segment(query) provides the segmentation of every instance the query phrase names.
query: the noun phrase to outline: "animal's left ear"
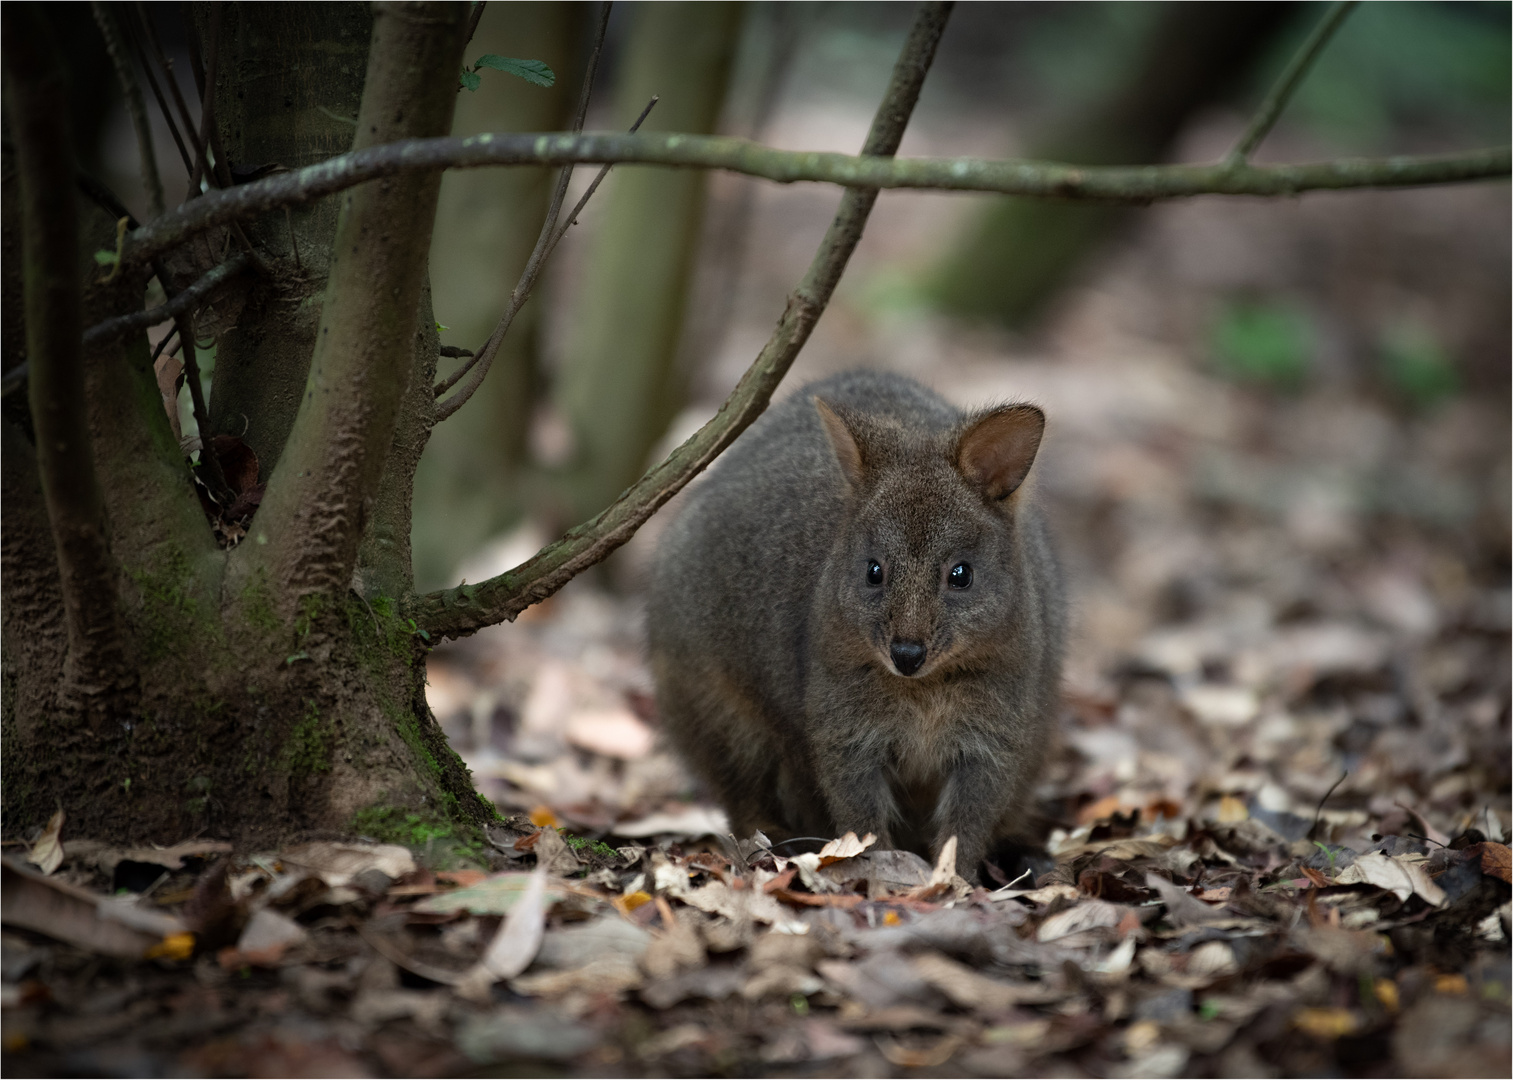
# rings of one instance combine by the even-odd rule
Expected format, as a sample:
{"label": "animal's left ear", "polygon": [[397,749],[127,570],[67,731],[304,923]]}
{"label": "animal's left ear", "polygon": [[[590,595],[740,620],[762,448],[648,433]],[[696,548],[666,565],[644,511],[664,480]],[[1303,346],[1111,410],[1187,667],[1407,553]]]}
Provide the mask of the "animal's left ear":
{"label": "animal's left ear", "polygon": [[960,436],[956,450],[956,467],[965,479],[992,501],[1002,500],[1019,488],[1033,464],[1044,431],[1045,417],[1040,408],[1025,404],[1015,404],[991,410],[973,421]]}

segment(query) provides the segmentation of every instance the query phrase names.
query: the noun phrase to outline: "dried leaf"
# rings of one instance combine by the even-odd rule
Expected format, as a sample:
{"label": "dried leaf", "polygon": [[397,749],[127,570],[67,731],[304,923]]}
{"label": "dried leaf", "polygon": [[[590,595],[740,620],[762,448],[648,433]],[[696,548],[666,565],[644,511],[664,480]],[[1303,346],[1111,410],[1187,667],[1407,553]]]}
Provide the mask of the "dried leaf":
{"label": "dried leaf", "polygon": [[127,959],[140,959],[166,936],[187,930],[181,920],[156,911],[136,907],[134,902],[119,902],[33,871],[6,857],[0,875],[0,915],[7,924],[38,932],[95,953]]}
{"label": "dried leaf", "polygon": [[1488,841],[1468,846],[1464,853],[1469,856],[1479,856],[1482,874],[1513,884],[1513,878],[1510,878],[1510,849],[1502,844]]}
{"label": "dried leaf", "polygon": [[64,810],[60,807],[51,817],[46,827],[32,846],[28,854],[28,861],[40,868],[44,875],[50,875],[59,868],[64,860],[64,851],[61,839],[61,831],[65,818]]}
{"label": "dried leaf", "polygon": [[1444,891],[1429,878],[1421,863],[1373,852],[1359,857],[1335,878],[1337,884],[1366,883],[1390,891],[1404,901],[1416,893],[1432,906],[1441,906],[1446,900]]}
{"label": "dried leaf", "polygon": [[859,855],[876,842],[876,835],[869,832],[864,838],[858,839],[855,833],[848,831],[842,838],[832,840],[824,845],[817,855],[822,866]]}
{"label": "dried leaf", "polygon": [[1101,900],[1085,899],[1076,905],[1052,915],[1042,923],[1036,934],[1037,941],[1047,942],[1092,929],[1103,927],[1118,927],[1128,908]]}
{"label": "dried leaf", "polygon": [[524,971],[536,957],[543,941],[545,924],[547,872],[539,867],[531,875],[517,902],[510,911],[480,961],[462,977],[457,988],[459,994],[476,1000],[487,999],[489,987],[495,982],[515,977]]}
{"label": "dried leaf", "polygon": [[[446,893],[428,897],[414,905],[414,911],[435,914],[465,911],[475,915],[509,914],[523,898],[535,873],[514,871],[493,875],[473,885]],[[547,885],[545,889],[545,899],[555,901],[567,895],[567,890],[559,885]]]}
{"label": "dried leaf", "polygon": [[344,842],[316,841],[297,846],[283,853],[282,861],[317,875],[328,887],[336,888],[350,885],[357,876],[369,870],[377,870],[394,881],[416,870],[415,859],[408,849],[399,845]]}

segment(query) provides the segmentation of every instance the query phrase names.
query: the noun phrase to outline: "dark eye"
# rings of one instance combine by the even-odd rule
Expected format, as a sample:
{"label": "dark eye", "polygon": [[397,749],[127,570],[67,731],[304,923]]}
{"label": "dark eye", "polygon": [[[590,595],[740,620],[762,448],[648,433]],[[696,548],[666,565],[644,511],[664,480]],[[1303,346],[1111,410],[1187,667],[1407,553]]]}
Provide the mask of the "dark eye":
{"label": "dark eye", "polygon": [[972,570],[969,564],[962,562],[952,568],[948,575],[948,583],[951,588],[958,589],[966,589],[971,585],[973,578]]}
{"label": "dark eye", "polygon": [[884,576],[883,568],[877,561],[873,560],[868,563],[866,578],[868,584],[874,586],[879,586],[883,584]]}

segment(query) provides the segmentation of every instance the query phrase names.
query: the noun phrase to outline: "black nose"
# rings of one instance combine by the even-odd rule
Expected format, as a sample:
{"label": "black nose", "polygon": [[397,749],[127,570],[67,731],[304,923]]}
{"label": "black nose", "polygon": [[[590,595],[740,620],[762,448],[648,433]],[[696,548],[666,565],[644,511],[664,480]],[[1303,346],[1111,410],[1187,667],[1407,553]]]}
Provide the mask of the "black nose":
{"label": "black nose", "polygon": [[900,674],[907,676],[911,675],[919,669],[923,663],[926,655],[926,647],[921,643],[905,641],[894,641],[890,647],[890,655],[895,667]]}

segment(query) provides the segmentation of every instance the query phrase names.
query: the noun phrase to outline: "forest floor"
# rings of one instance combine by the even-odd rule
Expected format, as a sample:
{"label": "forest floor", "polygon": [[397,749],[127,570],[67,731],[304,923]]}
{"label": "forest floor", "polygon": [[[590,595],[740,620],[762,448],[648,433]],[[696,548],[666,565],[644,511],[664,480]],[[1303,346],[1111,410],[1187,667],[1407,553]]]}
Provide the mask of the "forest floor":
{"label": "forest floor", "polygon": [[[484,791],[510,816],[469,863],[444,841],[418,849],[319,839],[282,852],[237,853],[202,837],[170,850],[117,850],[64,832],[49,875],[48,844],[10,851],[4,864],[3,1065],[7,1075],[357,1076],[538,1075],[1131,1076],[1506,1076],[1510,1051],[1510,635],[1506,293],[1482,317],[1504,349],[1502,384],[1405,406],[1346,374],[1290,389],[1242,384],[1214,369],[1192,333],[1198,281],[1252,289],[1230,256],[1264,279],[1306,235],[1310,268],[1370,234],[1353,315],[1319,323],[1326,346],[1405,295],[1390,288],[1393,260],[1422,258],[1391,239],[1425,222],[1447,234],[1486,227],[1482,196],[1422,193],[1333,203],[1332,217],[1295,204],[1283,228],[1256,209],[1189,208],[1209,238],[1168,259],[1172,216],[1145,229],[1027,345],[929,320],[876,317],[877,277],[840,298],[794,382],[860,359],[918,375],[966,405],[1021,395],[1043,403],[1051,419],[1037,482],[1056,526],[1074,600],[1059,748],[1038,793],[1045,849],[978,888],[942,866],[850,838],[809,853],[732,836],[660,741],[634,589],[655,529],[620,557],[618,595],[582,579],[517,622],[438,650],[431,662],[431,706]],[[1432,325],[1479,265],[1467,256],[1422,291]]]}

